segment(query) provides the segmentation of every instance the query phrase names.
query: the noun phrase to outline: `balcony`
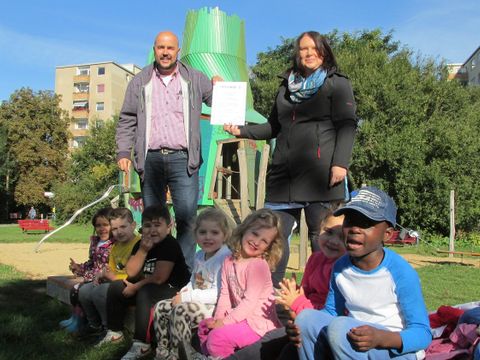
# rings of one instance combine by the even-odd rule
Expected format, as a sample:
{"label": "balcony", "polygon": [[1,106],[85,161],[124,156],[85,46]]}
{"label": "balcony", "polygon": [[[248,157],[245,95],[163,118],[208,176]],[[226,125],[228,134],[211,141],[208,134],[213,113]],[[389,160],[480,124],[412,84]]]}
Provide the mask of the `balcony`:
{"label": "balcony", "polygon": [[88,100],[89,96],[89,92],[74,92],[73,95],[73,100]]}
{"label": "balcony", "polygon": [[87,108],[74,107],[72,110],[72,114],[74,118],[88,118],[89,112],[88,106]]}
{"label": "balcony", "polygon": [[88,75],[77,75],[73,77],[73,81],[75,82],[82,83],[89,83],[90,81],[90,76]]}

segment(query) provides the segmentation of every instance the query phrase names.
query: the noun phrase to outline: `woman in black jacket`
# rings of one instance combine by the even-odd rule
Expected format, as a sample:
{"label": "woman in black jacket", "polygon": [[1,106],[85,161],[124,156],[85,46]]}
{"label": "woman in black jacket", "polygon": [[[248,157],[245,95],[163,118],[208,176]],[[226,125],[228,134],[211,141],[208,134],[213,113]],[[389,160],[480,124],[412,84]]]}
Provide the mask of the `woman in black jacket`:
{"label": "woman in black jacket", "polygon": [[[290,235],[295,223],[299,223],[301,208],[305,210],[307,224],[312,250],[319,250],[316,241],[323,210],[332,202],[344,201],[348,194],[346,182],[347,173],[352,151],[357,122],[355,112],[356,106],[350,80],[338,72],[335,57],[325,37],[314,31],[309,31],[301,34],[296,40],[292,67],[283,75],[274,106],[266,124],[241,126],[225,125],[224,130],[235,136],[259,140],[276,138],[276,145],[268,171],[266,190],[266,207],[276,210],[281,217],[286,240]],[[285,246],[286,251],[273,276],[275,286],[283,278],[289,257],[288,246]]]}

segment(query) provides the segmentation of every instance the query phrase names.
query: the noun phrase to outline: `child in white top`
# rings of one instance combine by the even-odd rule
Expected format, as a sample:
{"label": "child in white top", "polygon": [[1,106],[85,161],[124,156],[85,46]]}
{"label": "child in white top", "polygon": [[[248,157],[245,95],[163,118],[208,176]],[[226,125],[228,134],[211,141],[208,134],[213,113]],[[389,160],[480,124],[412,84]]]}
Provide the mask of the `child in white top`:
{"label": "child in white top", "polygon": [[234,231],[229,246],[232,251],[232,255],[225,258],[222,269],[222,281],[220,294],[213,318],[206,319],[199,324],[198,334],[202,348],[202,352],[216,358],[225,358],[231,355],[236,350],[247,346],[257,341],[267,332],[281,326],[275,310],[275,301],[271,273],[281,257],[283,240],[278,217],[270,209],[260,209],[250,214]]}
{"label": "child in white top", "polygon": [[180,341],[190,342],[192,337],[192,330],[204,319],[212,316],[214,308],[217,302],[221,281],[221,267],[225,257],[232,254],[224,242],[229,238],[231,232],[229,227],[227,218],[223,212],[214,208],[207,208],[198,215],[194,227],[195,239],[201,250],[196,253],[190,282],[173,298],[160,301],[154,307],[154,329],[158,344],[156,352],[156,359],[178,359],[178,345]]}

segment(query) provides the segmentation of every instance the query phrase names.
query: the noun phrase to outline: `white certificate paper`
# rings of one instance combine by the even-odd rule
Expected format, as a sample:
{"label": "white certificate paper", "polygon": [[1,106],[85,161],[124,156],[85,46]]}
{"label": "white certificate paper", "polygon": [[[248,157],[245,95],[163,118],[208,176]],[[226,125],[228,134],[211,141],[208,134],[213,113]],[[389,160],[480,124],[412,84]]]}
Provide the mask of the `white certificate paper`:
{"label": "white certificate paper", "polygon": [[217,81],[213,87],[213,94],[211,112],[211,117],[210,121],[212,125],[222,125],[226,124],[239,125],[245,125],[246,99],[246,94],[247,86],[246,82],[233,82]]}

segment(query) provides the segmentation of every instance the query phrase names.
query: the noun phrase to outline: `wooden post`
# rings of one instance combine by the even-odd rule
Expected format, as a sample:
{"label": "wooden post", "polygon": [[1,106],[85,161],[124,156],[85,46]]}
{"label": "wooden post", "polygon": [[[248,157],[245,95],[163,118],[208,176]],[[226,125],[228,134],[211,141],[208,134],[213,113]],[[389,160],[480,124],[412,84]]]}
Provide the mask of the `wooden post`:
{"label": "wooden post", "polygon": [[228,173],[226,176],[225,197],[225,199],[231,200],[232,183],[231,166],[229,166],[231,165],[227,166]]}
{"label": "wooden post", "polygon": [[307,254],[309,243],[308,235],[308,231],[306,221],[304,208],[301,212],[300,229],[300,243],[299,266],[302,270],[305,267],[307,259]]}
{"label": "wooden post", "polygon": [[258,177],[256,205],[255,209],[259,209],[264,207],[265,195],[265,185],[267,168],[270,149],[270,146],[267,144],[265,144],[262,150],[260,161],[260,165]]}
{"label": "wooden post", "polygon": [[450,228],[449,249],[449,257],[453,257],[453,253],[450,252],[456,251],[455,250],[454,242],[455,234],[455,207],[454,190],[450,190]]}
{"label": "wooden post", "polygon": [[249,204],[248,187],[247,164],[246,157],[246,153],[244,148],[238,148],[237,152],[239,164],[240,180],[240,199],[241,217],[242,222],[250,212]]}

